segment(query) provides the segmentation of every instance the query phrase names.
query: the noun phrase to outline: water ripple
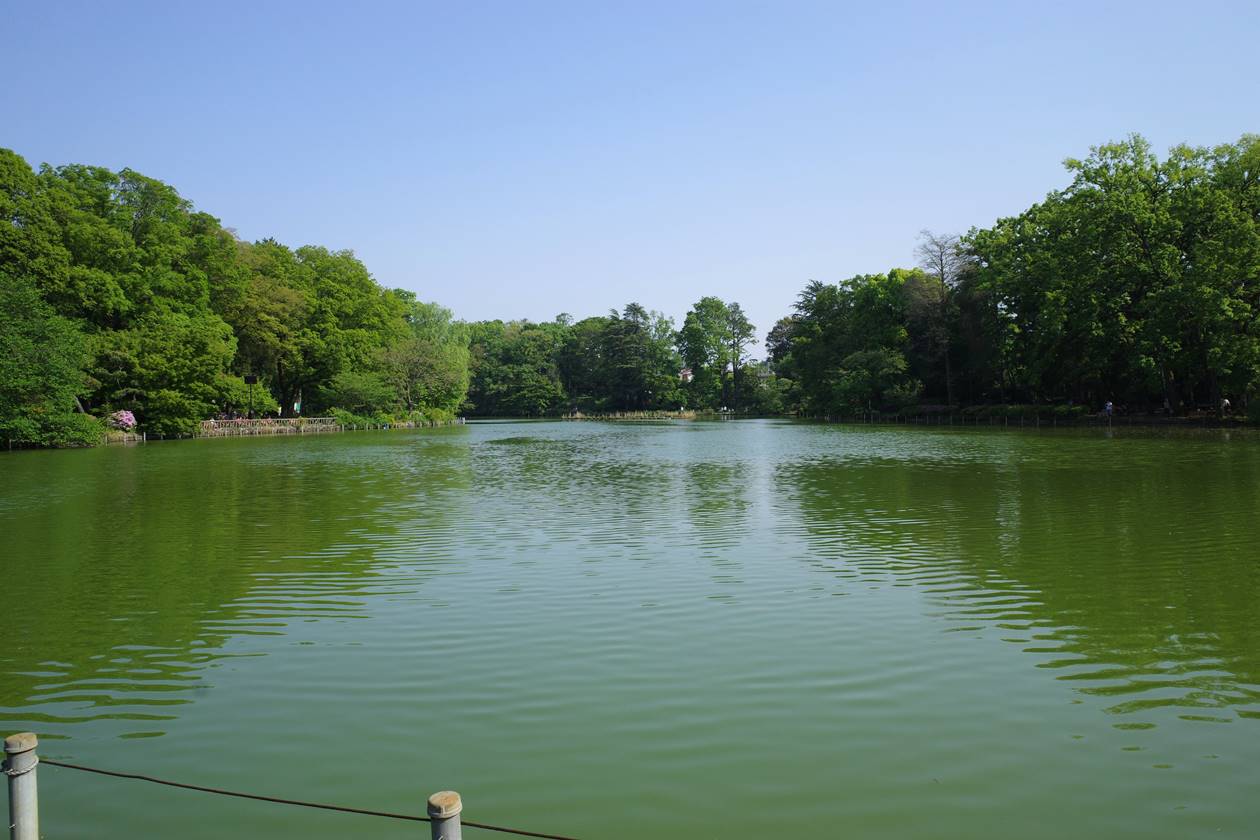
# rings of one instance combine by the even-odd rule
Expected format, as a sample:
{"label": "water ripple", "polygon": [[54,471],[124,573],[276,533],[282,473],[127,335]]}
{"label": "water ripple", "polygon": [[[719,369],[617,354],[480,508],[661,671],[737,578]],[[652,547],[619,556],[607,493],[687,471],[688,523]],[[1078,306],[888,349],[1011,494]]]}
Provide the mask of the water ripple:
{"label": "water ripple", "polygon": [[[26,453],[0,462],[0,526],[7,540],[3,571],[27,595],[26,616],[0,643],[0,716],[12,729],[35,728],[63,755],[206,781],[229,772],[225,730],[248,735],[256,747],[244,775],[220,780],[301,796],[412,810],[418,791],[460,786],[485,819],[607,837],[641,836],[664,809],[681,815],[672,836],[755,836],[784,828],[749,805],[771,793],[793,832],[938,837],[941,817],[966,836],[1003,836],[1061,824],[1064,800],[1093,836],[1169,833],[1159,802],[1178,810],[1178,833],[1244,836],[1251,819],[1246,771],[1259,759],[1260,683],[1259,569],[1260,445],[1255,440],[741,423],[501,423],[427,432],[367,433],[296,440],[213,441],[77,453]],[[128,801],[64,780],[61,834],[129,823]],[[212,837],[216,819],[188,820],[193,804],[152,805],[146,831]],[[371,772],[351,783],[328,765],[329,733],[371,755]],[[335,827],[262,815],[242,815],[252,833],[333,836]]]}

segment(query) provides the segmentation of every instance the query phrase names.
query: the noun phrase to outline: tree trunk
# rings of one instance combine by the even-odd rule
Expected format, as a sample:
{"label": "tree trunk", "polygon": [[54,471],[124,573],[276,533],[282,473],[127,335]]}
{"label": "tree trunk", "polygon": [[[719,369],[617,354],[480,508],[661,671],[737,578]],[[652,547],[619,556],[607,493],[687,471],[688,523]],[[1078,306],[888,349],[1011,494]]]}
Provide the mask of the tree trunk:
{"label": "tree trunk", "polygon": [[1181,414],[1181,400],[1178,385],[1174,377],[1169,371],[1166,364],[1161,364],[1161,376],[1163,383],[1164,396],[1172,413],[1177,414]]}
{"label": "tree trunk", "polygon": [[940,299],[940,319],[941,341],[945,365],[945,378],[947,405],[952,406],[954,402],[954,397],[952,377],[952,369],[950,355],[950,341],[948,311],[948,288],[945,280],[944,261],[942,260],[940,279],[941,292]]}
{"label": "tree trunk", "polygon": [[282,363],[277,359],[276,366],[276,393],[280,406],[279,417],[290,417],[291,415],[289,408],[293,394],[291,392],[291,387],[285,382]]}

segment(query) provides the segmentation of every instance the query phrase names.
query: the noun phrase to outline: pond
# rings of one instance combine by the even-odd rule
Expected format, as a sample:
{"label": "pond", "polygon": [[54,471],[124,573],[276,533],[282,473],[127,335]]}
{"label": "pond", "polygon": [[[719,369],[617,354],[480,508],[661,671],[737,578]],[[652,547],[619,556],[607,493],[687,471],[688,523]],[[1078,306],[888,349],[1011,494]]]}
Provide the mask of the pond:
{"label": "pond", "polygon": [[[44,757],[265,794],[418,814],[431,791],[459,789],[468,819],[589,838],[810,836],[1023,838],[1192,836],[1253,837],[1260,811],[1260,438],[1235,432],[1164,436],[1127,429],[1048,432],[737,421],[652,423],[500,422],[443,429],[161,443],[80,451],[17,452],[0,457],[0,548],[5,628],[0,639],[0,729],[38,732]],[[217,797],[46,766],[39,770],[43,830],[50,836],[427,837],[425,826]]]}

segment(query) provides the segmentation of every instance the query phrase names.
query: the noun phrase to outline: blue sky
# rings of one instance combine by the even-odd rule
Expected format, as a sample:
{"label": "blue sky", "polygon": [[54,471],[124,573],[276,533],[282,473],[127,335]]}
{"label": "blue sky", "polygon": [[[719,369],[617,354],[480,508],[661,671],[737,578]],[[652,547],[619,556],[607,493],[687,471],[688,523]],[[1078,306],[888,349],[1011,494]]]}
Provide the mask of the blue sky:
{"label": "blue sky", "polygon": [[680,318],[705,293],[740,301],[762,333],[786,313],[803,284],[911,264],[918,231],[958,232],[1019,211],[1067,181],[1060,161],[1132,132],[1142,133],[1161,151],[1176,143],[1216,144],[1260,129],[1260,3],[745,3],[735,2],[85,3],[0,1],[0,141],[36,165],[78,162],[132,168],[168,182],[245,238],[353,249],[383,285],[407,287],[469,319],[598,315],[632,300]]}

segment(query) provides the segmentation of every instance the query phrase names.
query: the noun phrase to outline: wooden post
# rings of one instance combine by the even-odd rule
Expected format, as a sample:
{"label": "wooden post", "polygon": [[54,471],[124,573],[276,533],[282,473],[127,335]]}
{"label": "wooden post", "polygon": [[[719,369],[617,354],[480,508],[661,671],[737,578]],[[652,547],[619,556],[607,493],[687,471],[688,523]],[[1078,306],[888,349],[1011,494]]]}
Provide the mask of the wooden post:
{"label": "wooden post", "polygon": [[7,736],[4,741],[5,761],[4,767],[8,780],[11,840],[39,840],[39,823],[36,769],[39,760],[35,751],[38,744],[37,735],[26,732]]}
{"label": "wooden post", "polygon": [[429,796],[427,803],[427,813],[431,820],[431,840],[462,840],[460,814],[462,810],[461,796],[456,791],[440,791]]}

